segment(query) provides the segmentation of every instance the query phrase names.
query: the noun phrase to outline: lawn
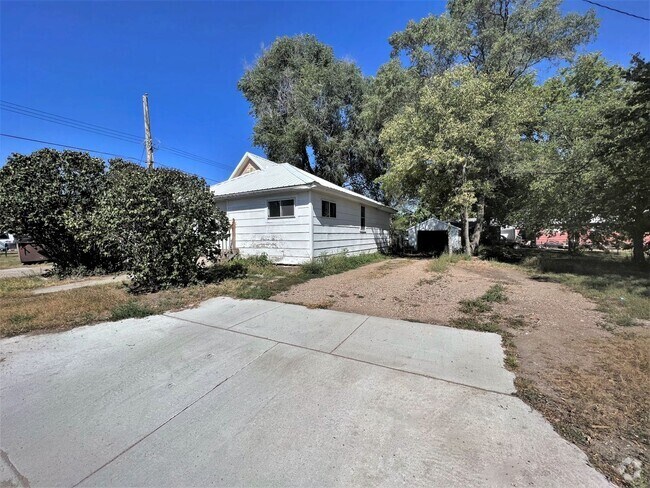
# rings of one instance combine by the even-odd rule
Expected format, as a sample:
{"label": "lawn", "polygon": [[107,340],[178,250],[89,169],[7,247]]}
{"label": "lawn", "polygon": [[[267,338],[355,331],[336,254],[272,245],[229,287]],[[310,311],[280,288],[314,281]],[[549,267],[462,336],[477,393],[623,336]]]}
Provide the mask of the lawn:
{"label": "lawn", "polygon": [[28,277],[0,279],[0,338],[36,331],[59,331],[82,325],[111,320],[119,320],[132,317],[140,317],[193,306],[209,298],[219,296],[229,296],[237,298],[267,299],[273,295],[310,279],[338,273],[386,258],[378,253],[358,256],[335,256],[317,260],[304,266],[276,266],[263,259],[240,259],[214,269],[214,282],[144,294],[131,294],[123,284],[111,284],[82,288],[42,295],[32,295],[32,289],[66,283],[56,278]]}
{"label": "lawn", "polygon": [[0,252],[0,270],[21,267],[22,265],[18,253],[14,252],[10,252],[6,254],[4,252]]}

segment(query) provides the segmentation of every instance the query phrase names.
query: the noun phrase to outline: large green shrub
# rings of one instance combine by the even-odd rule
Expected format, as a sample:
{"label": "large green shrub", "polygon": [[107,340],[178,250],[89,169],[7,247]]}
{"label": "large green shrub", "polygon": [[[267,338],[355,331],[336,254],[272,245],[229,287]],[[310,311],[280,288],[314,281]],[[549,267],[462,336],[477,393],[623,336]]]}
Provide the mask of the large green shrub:
{"label": "large green shrub", "polygon": [[12,154],[0,171],[0,228],[8,230],[22,237],[29,237],[44,248],[59,271],[64,273],[75,269],[96,270],[110,268],[111,264],[103,260],[87,237],[91,226],[89,215],[95,211],[98,195],[102,188],[105,165],[102,160],[81,152],[65,151],[61,152],[50,149],[43,149],[28,155]]}
{"label": "large green shrub", "polygon": [[45,248],[59,272],[66,273],[79,270],[87,272],[130,271],[133,288],[139,291],[152,291],[173,286],[181,286],[197,281],[201,271],[197,263],[199,257],[213,258],[219,250],[219,243],[228,233],[228,221],[225,214],[217,209],[208,187],[202,179],[176,170],[162,169],[148,170],[121,160],[110,161],[107,169],[104,161],[84,153],[44,149],[28,155],[13,154],[0,171],[0,228],[28,237]]}
{"label": "large green shrub", "polygon": [[106,181],[96,211],[92,216],[93,224],[93,240],[97,245],[102,256],[120,256],[123,260],[122,266],[132,272],[132,287],[138,291],[152,291],[173,286],[182,286],[198,281],[200,270],[197,261],[200,257],[214,258],[219,251],[219,241],[226,237],[228,230],[227,216],[217,208],[208,187],[202,179],[176,170],[164,169],[148,170],[121,160],[113,160],[105,177]]}

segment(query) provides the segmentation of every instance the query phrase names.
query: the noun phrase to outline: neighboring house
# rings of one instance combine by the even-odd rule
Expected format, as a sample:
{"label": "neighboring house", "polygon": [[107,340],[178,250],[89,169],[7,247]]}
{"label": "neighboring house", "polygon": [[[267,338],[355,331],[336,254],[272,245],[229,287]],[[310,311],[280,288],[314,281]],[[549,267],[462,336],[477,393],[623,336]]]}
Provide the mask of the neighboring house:
{"label": "neighboring house", "polygon": [[225,211],[230,221],[235,221],[235,245],[243,257],[265,254],[273,261],[280,264],[302,264],[322,255],[346,253],[355,254],[374,252],[388,247],[391,215],[396,212],[391,208],[364,196],[334,184],[288,164],[279,164],[246,152],[228,180],[210,187],[220,208]]}
{"label": "neighboring house", "polygon": [[432,217],[407,229],[407,239],[410,247],[420,252],[439,254],[446,250],[450,250],[453,252],[462,250],[461,237],[461,229],[447,222]]}

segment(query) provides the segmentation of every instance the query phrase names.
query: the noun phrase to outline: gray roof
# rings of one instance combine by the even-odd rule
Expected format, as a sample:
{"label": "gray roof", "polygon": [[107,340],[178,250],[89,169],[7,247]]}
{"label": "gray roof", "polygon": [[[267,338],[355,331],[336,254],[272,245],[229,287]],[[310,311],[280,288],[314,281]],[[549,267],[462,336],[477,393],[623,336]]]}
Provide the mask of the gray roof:
{"label": "gray roof", "polygon": [[278,191],[289,188],[298,189],[321,189],[342,194],[352,199],[364,202],[368,205],[394,212],[393,209],[383,204],[346,188],[341,187],[307,172],[287,163],[279,164],[249,153],[244,156],[249,158],[261,169],[232,178],[212,186],[211,190],[217,199],[230,199],[235,197],[258,192]]}

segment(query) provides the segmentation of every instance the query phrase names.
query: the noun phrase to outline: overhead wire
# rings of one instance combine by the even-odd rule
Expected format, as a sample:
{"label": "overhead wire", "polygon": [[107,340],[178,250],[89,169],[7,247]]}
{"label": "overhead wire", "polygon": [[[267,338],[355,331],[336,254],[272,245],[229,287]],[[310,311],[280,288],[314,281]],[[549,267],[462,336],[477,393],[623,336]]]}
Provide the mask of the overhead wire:
{"label": "overhead wire", "polygon": [[[99,154],[121,158],[137,164],[142,165],[141,161],[134,157],[110,152],[70,145],[48,141],[5,133],[0,133],[0,136],[14,139],[27,141],[59,147],[84,151],[95,154]],[[168,169],[172,169],[210,181],[217,183],[220,181],[180,169],[161,162],[157,160],[155,164]]]}
{"label": "overhead wire", "polygon": [[596,2],[592,0],[581,0],[590,4],[609,10],[615,12],[631,17],[646,21],[650,21],[650,18],[645,17],[629,12],[612,7]]}
{"label": "overhead wire", "polygon": [[[144,144],[143,138],[126,132],[78,120],[11,102],[0,100],[0,109],[10,112],[65,126],[92,133],[140,145]],[[183,158],[206,165],[216,167],[222,169],[231,169],[231,164],[222,163],[206,157],[195,154],[185,150],[163,144],[159,144],[157,150],[169,152]]]}

